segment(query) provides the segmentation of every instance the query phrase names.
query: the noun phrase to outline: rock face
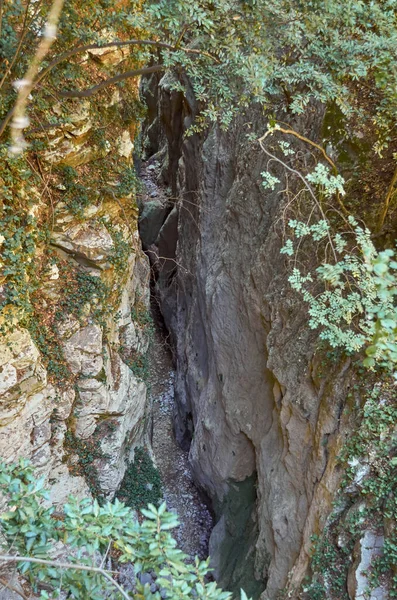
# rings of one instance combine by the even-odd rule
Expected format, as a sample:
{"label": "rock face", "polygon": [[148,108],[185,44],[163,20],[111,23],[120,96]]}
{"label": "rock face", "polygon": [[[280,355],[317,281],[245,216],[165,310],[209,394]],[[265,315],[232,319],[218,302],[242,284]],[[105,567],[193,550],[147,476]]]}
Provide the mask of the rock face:
{"label": "rock face", "polygon": [[[190,460],[196,480],[212,500],[217,520],[210,544],[217,579],[226,589],[244,587],[253,597],[274,600],[282,589],[293,590],[301,581],[307,569],[311,535],[319,532],[329,511],[339,477],[334,461],[347,427],[341,412],[349,377],[348,363],[328,364],[326,374],[320,374],[321,355],[315,353],[314,337],[306,328],[307,317],[301,303],[289,289],[285,258],[279,253],[282,245],[280,195],[276,192],[264,192],[261,174],[266,168],[267,160],[256,145],[247,142],[247,128],[241,120],[226,134],[214,126],[204,138],[189,137],[169,164],[178,162],[179,192],[176,216],[177,244],[174,230],[167,236],[167,219],[159,235],[173,248],[178,270],[161,274],[157,284],[166,322],[174,334],[177,365],[175,430],[180,443],[190,448]],[[261,116],[253,114],[248,118],[258,138],[267,124]],[[315,139],[320,118],[315,114],[302,126]],[[184,103],[185,127],[189,125],[194,107]],[[158,104],[169,105],[174,101],[166,85],[160,91],[167,97]]]}
{"label": "rock face", "polygon": [[367,530],[362,538],[356,544],[354,551],[354,562],[349,572],[348,583],[348,588],[349,598],[353,600],[365,600],[367,597],[370,600],[385,600],[389,597],[387,588],[379,586],[374,589],[368,594],[368,583],[367,573],[374,558],[382,555],[384,542],[384,537],[371,530]]}
{"label": "rock face", "polygon": [[[141,258],[138,264],[131,258],[128,277],[129,284],[125,289],[119,309],[122,316],[118,327],[114,327],[105,341],[102,328],[96,324],[83,325],[77,321],[68,323],[69,327],[63,333],[63,346],[65,362],[74,376],[74,385],[58,388],[56,384],[48,382],[48,375],[39,351],[27,330],[18,328],[4,338],[0,345],[0,366],[1,378],[0,395],[1,409],[0,432],[0,452],[3,459],[14,460],[22,456],[30,459],[52,485],[51,492],[54,503],[62,503],[70,493],[83,497],[89,495],[89,490],[83,476],[72,476],[67,467],[79,458],[65,448],[65,434],[71,430],[77,439],[85,440],[91,437],[101,422],[102,429],[106,421],[113,424],[110,430],[101,436],[100,445],[104,458],[96,461],[100,489],[104,495],[111,497],[117,488],[124,474],[127,461],[134,446],[143,440],[142,420],[146,413],[146,385],[137,380],[130,368],[124,363],[115,349],[120,343],[120,328],[136,329],[130,315],[136,299],[137,290],[141,292],[145,290],[138,287],[147,271],[146,261]],[[138,337],[135,333],[135,347],[139,346]],[[140,271],[140,277],[133,278]]]}
{"label": "rock face", "polygon": [[[122,359],[128,354],[147,351],[147,342],[140,326],[131,316],[147,310],[149,299],[149,264],[142,252],[137,229],[137,212],[133,183],[120,191],[120,173],[131,173],[133,144],[131,138],[135,125],[127,126],[122,119],[103,134],[97,132],[89,102],[82,101],[52,106],[53,116],[66,118],[46,134],[47,143],[39,158],[44,180],[48,172],[52,175],[51,190],[33,190],[38,203],[29,202],[29,214],[42,223],[46,223],[48,207],[43,200],[51,196],[51,228],[45,242],[37,241],[33,256],[18,256],[18,261],[38,264],[35,274],[40,283],[30,291],[32,316],[16,311],[11,303],[0,312],[0,456],[8,462],[23,457],[30,459],[51,486],[51,499],[56,504],[64,502],[70,493],[82,497],[94,492],[111,499],[118,487],[136,445],[144,443],[144,424],[147,413],[146,386]],[[106,65],[114,65],[124,59],[128,50],[96,50],[84,59],[88,69],[90,60]],[[120,97],[116,91],[104,109],[103,119],[107,118],[106,109],[117,112]],[[0,274],[0,297],[7,285],[15,285]],[[20,193],[22,198],[28,197],[22,180]],[[10,314],[15,327],[9,331]],[[129,90],[132,98],[137,92],[136,88]],[[87,448],[91,451],[88,460],[84,454]]]}

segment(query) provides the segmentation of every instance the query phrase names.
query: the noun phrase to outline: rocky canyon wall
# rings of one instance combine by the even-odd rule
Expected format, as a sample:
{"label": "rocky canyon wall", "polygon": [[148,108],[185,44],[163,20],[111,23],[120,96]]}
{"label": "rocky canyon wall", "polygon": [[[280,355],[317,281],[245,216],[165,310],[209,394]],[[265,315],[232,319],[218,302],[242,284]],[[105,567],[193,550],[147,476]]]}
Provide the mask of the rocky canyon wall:
{"label": "rocky canyon wall", "polygon": [[[111,498],[118,487],[136,445],[143,442],[148,411],[145,385],[134,368],[134,362],[146,351],[148,342],[138,316],[148,311],[148,262],[141,249],[137,227],[136,191],[133,179],[133,152],[136,121],[123,122],[124,100],[115,92],[99,115],[86,100],[71,101],[62,105],[55,103],[44,118],[64,123],[35,134],[35,143],[28,155],[26,169],[31,166],[30,177],[25,177],[23,167],[14,187],[13,207],[21,207],[18,216],[26,234],[31,233],[32,243],[29,252],[23,242],[11,244],[18,239],[6,217],[1,238],[5,258],[14,256],[21,272],[19,279],[7,265],[1,280],[0,399],[0,455],[7,461],[23,457],[31,460],[51,488],[52,502],[61,504],[70,493],[80,497],[92,494]],[[122,62],[125,50],[98,50],[86,55],[83,64],[96,69]],[[128,90],[132,109],[138,90],[132,86]],[[47,142],[42,150],[39,144],[43,137]],[[30,204],[24,210],[26,196]]]}
{"label": "rocky canyon wall", "polygon": [[[190,448],[190,460],[196,480],[212,500],[217,522],[210,541],[210,551],[217,579],[227,588],[243,588],[255,598],[274,600],[282,593],[296,589],[307,571],[312,535],[319,532],[330,510],[340,475],[336,466],[336,455],[348,430],[347,417],[341,415],[350,378],[349,361],[325,361],[325,354],[316,350],[316,338],[308,329],[305,308],[289,287],[287,263],[281,254],[284,206],[281,193],[263,190],[261,173],[267,169],[267,160],[257,144],[249,140],[248,133],[255,139],[265,132],[266,119],[256,110],[236,121],[226,133],[214,125],[205,133],[188,137],[179,145],[167,146],[170,153],[179,147],[179,153],[165,161],[166,167],[177,164],[178,189],[172,210],[161,229],[154,247],[161,257],[165,247],[175,249],[159,274],[157,288],[165,319],[174,339],[177,368],[175,430],[180,443]],[[168,122],[165,129],[175,127],[175,139],[179,139],[191,122],[195,111],[194,103],[170,92],[167,81],[160,83],[159,115],[152,131],[173,112],[160,107],[179,105],[184,118]],[[315,140],[321,126],[321,114],[315,110],[304,122],[294,124]],[[174,180],[164,166],[158,177],[167,182]],[[165,151],[159,150],[152,160],[162,160]],[[304,154],[306,148],[296,146]]]}

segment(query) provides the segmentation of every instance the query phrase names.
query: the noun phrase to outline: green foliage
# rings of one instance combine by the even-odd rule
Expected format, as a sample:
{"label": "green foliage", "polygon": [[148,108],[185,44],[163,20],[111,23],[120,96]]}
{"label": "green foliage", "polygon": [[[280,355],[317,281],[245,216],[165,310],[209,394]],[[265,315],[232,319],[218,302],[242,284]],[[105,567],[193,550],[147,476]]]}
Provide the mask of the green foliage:
{"label": "green foliage", "polygon": [[148,341],[148,349],[144,352],[134,349],[129,349],[123,346],[119,346],[119,352],[122,359],[133,372],[136,378],[144,382],[149,390],[150,386],[150,365],[149,356],[150,346],[152,342],[154,333],[154,323],[150,312],[144,303],[138,297],[131,311],[131,317],[138,330],[140,336]]}
{"label": "green foliage", "polygon": [[37,199],[34,188],[36,177],[23,159],[10,157],[5,147],[0,147],[0,162],[2,166],[0,177],[1,194],[0,203],[0,269],[4,284],[4,288],[0,302],[0,310],[9,304],[15,306],[22,315],[27,315],[31,312],[30,297],[35,288],[35,282],[32,278],[35,263],[33,259],[37,243],[41,236],[32,210]]}
{"label": "green foliage", "polygon": [[163,40],[174,44],[177,40],[182,46],[190,42],[203,53],[194,55],[176,51],[163,51],[163,60],[167,66],[182,65],[190,77],[198,100],[207,102],[201,116],[211,121],[219,119],[223,126],[228,126],[236,110],[244,108],[252,98],[266,105],[277,102],[276,98],[283,94],[290,110],[297,113],[304,112],[312,99],[322,102],[335,101],[346,116],[356,112],[361,80],[378,91],[383,99],[377,106],[377,122],[384,125],[394,112],[397,100],[395,84],[394,51],[397,41],[396,14],[394,0],[367,3],[350,0],[342,4],[337,1],[322,0],[300,3],[289,0],[256,0],[245,2],[234,0],[219,0],[209,3],[203,0],[162,0],[146,4],[142,15],[136,17],[135,22],[143,27],[160,32]]}
{"label": "green foliage", "polygon": [[143,353],[135,350],[128,352],[127,353],[123,347],[120,348],[120,353],[124,362],[125,362],[132,371],[137,379],[142,381],[148,385],[150,376],[150,365],[147,353]]}
{"label": "green foliage", "polygon": [[117,193],[119,197],[127,196],[131,194],[135,194],[140,188],[140,183],[137,177],[135,169],[132,167],[128,167],[121,172],[119,181],[117,189]]}
{"label": "green foliage", "polygon": [[61,344],[55,329],[49,329],[47,324],[43,323],[33,314],[32,318],[28,321],[27,326],[30,333],[43,358],[43,361],[46,367],[50,379],[55,380],[60,387],[69,381],[72,375],[65,362]]}
{"label": "green foliage", "polygon": [[[365,346],[367,357],[363,363],[368,367],[383,366],[394,373],[397,363],[397,308],[396,304],[397,288],[397,263],[394,259],[394,251],[390,249],[378,252],[371,240],[369,230],[361,228],[353,218],[349,216],[349,222],[352,228],[353,243],[350,242],[351,233],[331,235],[329,223],[323,220],[311,225],[293,220],[289,220],[289,225],[294,232],[296,240],[300,240],[304,237],[332,246],[334,262],[326,262],[317,267],[314,273],[308,272],[304,274],[295,266],[289,279],[291,286],[301,294],[309,306],[309,326],[313,329],[321,328],[320,338],[329,342],[332,347],[340,347],[353,354]],[[290,238],[280,252],[291,255],[296,251]]]}
{"label": "green foliage", "polygon": [[98,472],[94,461],[106,458],[101,449],[100,439],[95,433],[91,438],[83,440],[77,437],[70,430],[65,433],[65,447],[66,455],[73,454],[78,456],[78,463],[68,467],[72,475],[83,475],[92,495],[98,502],[103,503],[103,497],[98,477]]}
{"label": "green foliage", "polygon": [[110,291],[106,283],[103,282],[99,276],[95,276],[85,272],[71,269],[67,265],[62,265],[61,272],[63,279],[64,286],[62,295],[58,303],[55,319],[61,322],[67,315],[71,315],[82,321],[86,314],[87,303],[90,305],[90,316],[99,324],[105,327],[105,318],[109,315],[110,309],[108,302]]}
{"label": "green foliage", "polygon": [[[340,458],[345,474],[338,497],[335,502],[335,511],[321,536],[313,536],[313,553],[311,562],[312,576],[302,589],[310,600],[341,600],[347,597],[345,588],[347,573],[353,559],[353,549],[357,540],[361,539],[366,530],[383,530],[385,538],[383,552],[372,560],[371,568],[366,572],[370,590],[376,587],[382,582],[388,585],[390,598],[397,598],[397,577],[394,570],[396,564],[397,532],[395,525],[397,521],[397,472],[395,426],[397,418],[397,407],[395,401],[395,384],[387,380],[380,384],[376,384],[367,396],[359,417],[361,422],[342,450]],[[364,477],[360,476],[357,484],[357,472],[367,466]],[[385,528],[387,521],[390,526]]]}
{"label": "green foliage", "polygon": [[150,311],[142,301],[138,300],[133,307],[131,311],[131,318],[137,325],[151,336],[153,333],[154,328],[154,324],[152,316]]}
{"label": "green foliage", "polygon": [[142,448],[136,448],[134,452],[134,461],[128,465],[127,469],[119,490],[116,497],[128,506],[136,510],[140,509],[150,503],[158,505],[162,498],[162,486],[160,474],[154,465],[146,449]]}
{"label": "green foliage", "polygon": [[[167,512],[165,502],[157,509],[151,504],[141,511],[145,518],[141,523],[133,511],[117,500],[100,506],[97,501],[69,499],[68,503],[56,510],[41,501],[48,500],[48,495],[43,489],[44,479],[36,480],[32,469],[26,461],[22,460],[18,464],[0,465],[0,488],[5,496],[8,510],[0,516],[3,551],[22,557],[18,562],[18,569],[31,584],[34,592],[39,593],[41,598],[49,598],[48,585],[51,591],[51,598],[58,598],[65,591],[69,598],[101,600],[105,597],[118,598],[122,597],[111,577],[118,563],[132,562],[136,573],[154,571],[157,575],[157,583],[163,590],[162,597],[185,600],[192,598],[211,600],[230,600],[231,594],[222,591],[215,582],[207,583],[205,579],[209,571],[208,561],[201,562],[196,558],[194,565],[186,565],[186,556],[178,549],[170,532],[178,525],[177,516]],[[160,592],[151,594],[148,584],[143,587],[137,579],[136,591],[123,594],[133,598],[152,598],[160,600]],[[65,557],[61,563],[50,559],[52,550],[57,543],[63,544]],[[112,565],[106,579],[100,566],[104,564],[105,555]],[[26,557],[49,560],[51,564],[38,564],[25,561]],[[76,565],[89,567],[86,571],[77,569]],[[98,572],[89,570],[97,566]],[[69,567],[62,567],[65,562]]]}
{"label": "green foliage", "polygon": [[78,174],[74,167],[67,166],[59,168],[62,176],[62,186],[66,189],[62,198],[69,210],[73,215],[81,217],[83,214],[85,209],[91,204],[92,200],[89,195],[87,187],[78,180]]}
{"label": "green foliage", "polygon": [[65,362],[58,325],[71,315],[83,323],[87,317],[87,311],[89,307],[90,318],[106,329],[106,320],[110,315],[111,307],[108,302],[109,294],[109,288],[100,278],[75,269],[68,263],[58,261],[60,277],[62,279],[63,287],[58,298],[52,302],[46,301],[46,309],[41,306],[41,298],[39,282],[37,280],[30,306],[30,313],[21,322],[29,331],[41,354],[50,379],[60,386],[64,386],[73,380],[73,376]]}
{"label": "green foliage", "polygon": [[101,221],[111,235],[113,243],[113,248],[108,260],[114,267],[117,274],[121,276],[126,272],[129,262],[128,260],[132,251],[131,245],[125,240],[123,232],[117,228],[108,220],[102,219]]}
{"label": "green foliage", "polygon": [[350,600],[346,590],[346,582],[348,570],[350,563],[351,553],[353,548],[351,543],[343,546],[341,550],[336,547],[328,530],[321,536],[314,535],[311,539],[313,546],[313,553],[311,559],[311,567],[314,573],[313,578],[303,585],[303,591],[307,594],[307,598],[311,600],[324,600],[334,598],[338,598],[338,600]]}
{"label": "green foliage", "polygon": [[[303,113],[313,99],[323,103],[334,101],[347,117],[358,111],[360,118],[368,119],[368,113],[360,107],[361,83],[371,89],[374,106],[372,119],[385,138],[390,137],[387,127],[393,119],[397,105],[395,55],[397,42],[396,9],[394,0],[374,0],[370,3],[354,0],[348,0],[342,4],[337,0],[316,0],[298,3],[294,0],[212,0],[147,0],[142,3],[135,0],[113,6],[105,1],[79,3],[75,0],[64,6],[60,26],[60,35],[53,48],[50,59],[68,48],[90,42],[103,43],[108,41],[105,32],[112,31],[117,39],[140,38],[146,40],[158,40],[170,47],[160,49],[155,46],[134,46],[131,58],[127,59],[130,64],[151,64],[161,62],[167,67],[189,76],[197,99],[203,105],[199,122],[218,121],[226,128],[235,114],[253,100],[266,106],[279,103],[282,97],[290,112]],[[0,48],[0,55],[10,62],[18,45],[15,24],[20,23],[27,2],[6,3],[2,16],[4,39]],[[79,60],[72,60],[56,65],[48,79],[56,90],[65,86],[72,89],[86,84]],[[22,76],[48,5],[43,2],[26,37],[25,49],[14,66],[11,80]],[[185,80],[182,76],[174,85],[175,89],[185,90]],[[9,99],[4,107],[4,113],[10,106]],[[41,94],[34,102],[44,101]],[[118,89],[123,90],[125,82],[121,82]]]}

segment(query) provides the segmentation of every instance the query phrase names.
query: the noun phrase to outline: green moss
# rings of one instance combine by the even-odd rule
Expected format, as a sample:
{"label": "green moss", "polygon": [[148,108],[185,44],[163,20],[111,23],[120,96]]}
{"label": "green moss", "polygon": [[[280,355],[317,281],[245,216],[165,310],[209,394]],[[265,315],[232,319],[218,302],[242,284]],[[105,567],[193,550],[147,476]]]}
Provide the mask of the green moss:
{"label": "green moss", "polygon": [[134,462],[129,464],[119,490],[116,497],[127,505],[137,510],[151,503],[156,506],[162,501],[162,486],[160,474],[154,465],[146,449],[142,448],[135,448]]}

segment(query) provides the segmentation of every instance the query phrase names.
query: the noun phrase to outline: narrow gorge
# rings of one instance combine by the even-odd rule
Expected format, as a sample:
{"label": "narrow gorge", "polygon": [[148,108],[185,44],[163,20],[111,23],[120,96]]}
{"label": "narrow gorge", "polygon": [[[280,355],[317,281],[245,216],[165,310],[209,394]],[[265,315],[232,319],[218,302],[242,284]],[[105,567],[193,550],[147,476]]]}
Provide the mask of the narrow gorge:
{"label": "narrow gorge", "polygon": [[[396,206],[395,67],[391,65],[397,42],[397,17],[394,2],[296,2],[251,0],[128,2],[74,2],[0,2],[0,57],[5,67],[0,79],[0,458],[1,513],[0,599],[113,598],[240,600],[385,600],[397,597],[397,463],[395,366],[397,362]],[[47,33],[57,9],[58,38]]]}

